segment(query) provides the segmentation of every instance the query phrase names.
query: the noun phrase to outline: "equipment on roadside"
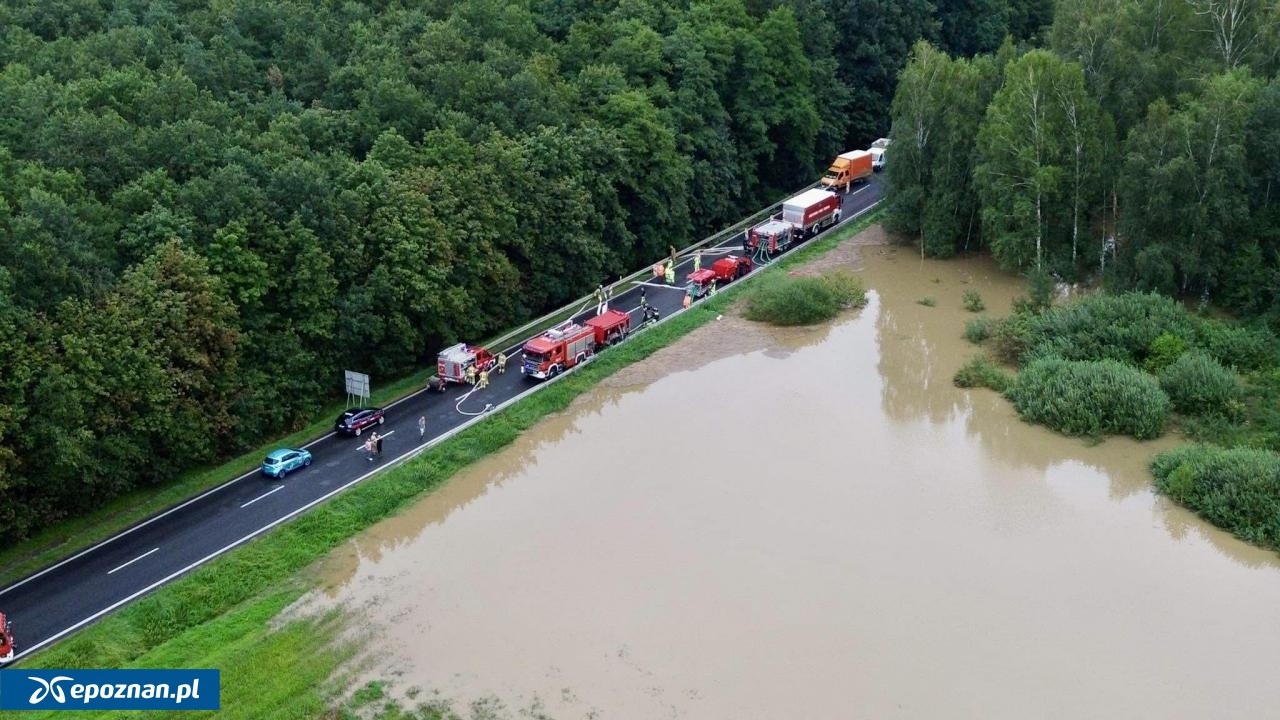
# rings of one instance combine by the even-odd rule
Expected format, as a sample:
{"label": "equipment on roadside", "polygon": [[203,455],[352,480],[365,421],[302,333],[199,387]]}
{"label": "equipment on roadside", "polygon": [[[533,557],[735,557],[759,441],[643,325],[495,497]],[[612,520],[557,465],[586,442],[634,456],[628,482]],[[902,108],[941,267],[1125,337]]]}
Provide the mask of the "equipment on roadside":
{"label": "equipment on roadside", "polygon": [[704,268],[695,271],[688,276],[689,281],[687,291],[690,297],[696,300],[708,294],[714,284],[726,284],[751,272],[753,265],[750,258],[734,255],[730,255],[716,261],[708,268]]}

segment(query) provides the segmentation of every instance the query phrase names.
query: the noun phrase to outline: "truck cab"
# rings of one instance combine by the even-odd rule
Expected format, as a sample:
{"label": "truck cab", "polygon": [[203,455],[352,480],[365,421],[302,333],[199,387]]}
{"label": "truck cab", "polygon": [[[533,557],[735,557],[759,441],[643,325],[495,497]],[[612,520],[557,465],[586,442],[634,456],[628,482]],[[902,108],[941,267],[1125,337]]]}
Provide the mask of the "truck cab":
{"label": "truck cab", "polygon": [[874,171],[879,172],[885,167],[885,152],[892,141],[888,138],[880,138],[873,142],[871,146],[868,150],[872,158],[872,167]]}
{"label": "truck cab", "polygon": [[820,181],[820,185],[827,190],[848,192],[855,182],[868,178],[873,174],[872,156],[870,152],[862,150],[855,150],[840,154],[834,160]]}

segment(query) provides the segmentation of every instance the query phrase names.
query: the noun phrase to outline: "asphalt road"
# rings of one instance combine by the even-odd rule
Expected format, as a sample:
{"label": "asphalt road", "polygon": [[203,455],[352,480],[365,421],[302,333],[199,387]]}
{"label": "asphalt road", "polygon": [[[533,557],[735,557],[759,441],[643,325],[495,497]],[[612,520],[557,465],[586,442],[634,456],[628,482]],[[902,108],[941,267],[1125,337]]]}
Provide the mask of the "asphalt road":
{"label": "asphalt road", "polygon": [[[486,406],[494,407],[539,384],[519,374],[519,346],[505,349],[510,359],[505,375],[491,374],[489,388],[472,392],[469,386],[452,386],[445,394],[423,391],[388,406],[385,424],[377,430],[386,437],[383,458],[371,464],[358,448],[364,440],[329,434],[306,445],[313,455],[312,466],[291,472],[283,482],[252,472],[165,511],[81,553],[0,590],[0,607],[12,621],[17,650],[15,660],[50,644],[289,519],[401,459],[423,450],[436,440],[485,413]],[[682,257],[677,265],[677,284],[671,287],[660,281],[645,281],[647,299],[666,318],[681,309],[684,279],[692,268],[692,257]],[[844,197],[841,219],[848,222],[873,205],[882,194],[879,177]],[[614,295],[609,307],[632,312],[634,329],[640,323],[639,285]],[[718,247],[725,252],[741,252],[740,234]],[[595,315],[594,300],[587,298],[577,319]],[[418,440],[417,418],[427,418],[427,439]],[[704,266],[717,258],[709,250]]]}

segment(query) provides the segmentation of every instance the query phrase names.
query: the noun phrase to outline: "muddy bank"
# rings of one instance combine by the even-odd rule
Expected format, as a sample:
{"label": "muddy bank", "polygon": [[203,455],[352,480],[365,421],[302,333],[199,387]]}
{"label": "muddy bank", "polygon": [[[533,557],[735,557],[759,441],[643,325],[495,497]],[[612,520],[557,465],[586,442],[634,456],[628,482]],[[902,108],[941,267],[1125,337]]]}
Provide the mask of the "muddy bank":
{"label": "muddy bank", "polygon": [[1023,424],[994,392],[956,390],[949,378],[974,350],[963,341],[962,291],[978,289],[992,314],[1003,314],[1021,287],[982,261],[923,262],[908,250],[870,244],[865,235],[853,262],[872,290],[870,305],[821,328],[780,330],[747,323],[731,314],[614,376],[561,416],[550,418],[401,516],[363,533],[318,568],[325,589],[303,600],[299,613],[346,606],[376,641],[365,677],[390,679],[397,694],[416,686],[459,702],[494,696],[513,709],[537,702],[554,718],[936,717],[1238,717],[1263,715],[1280,699],[1267,670],[1280,654],[1267,639],[1279,636],[1280,573],[1274,556],[1237,542],[1151,494],[1144,462],[1168,444],[1111,440],[1094,447]]}

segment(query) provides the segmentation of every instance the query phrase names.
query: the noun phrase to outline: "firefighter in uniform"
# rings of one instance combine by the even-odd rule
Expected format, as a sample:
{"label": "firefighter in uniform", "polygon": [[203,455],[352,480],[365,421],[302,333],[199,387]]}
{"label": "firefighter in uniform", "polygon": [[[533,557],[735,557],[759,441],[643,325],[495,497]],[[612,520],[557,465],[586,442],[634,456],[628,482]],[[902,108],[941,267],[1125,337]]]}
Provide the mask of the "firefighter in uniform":
{"label": "firefighter in uniform", "polygon": [[478,382],[475,389],[485,389],[488,385],[488,381],[489,375],[487,370],[481,370],[478,375]]}
{"label": "firefighter in uniform", "polygon": [[665,280],[667,284],[674,285],[675,281],[675,270],[673,262],[667,262],[665,269]]}
{"label": "firefighter in uniform", "polygon": [[507,356],[503,353],[501,351],[497,357],[497,370],[498,374],[505,374],[506,365],[507,361]]}
{"label": "firefighter in uniform", "polygon": [[476,382],[476,376],[477,372],[474,364],[467,367],[465,374],[466,381],[470,384],[474,386]]}
{"label": "firefighter in uniform", "polygon": [[694,262],[693,269],[695,273],[701,269],[702,255],[701,250],[694,254]]}

